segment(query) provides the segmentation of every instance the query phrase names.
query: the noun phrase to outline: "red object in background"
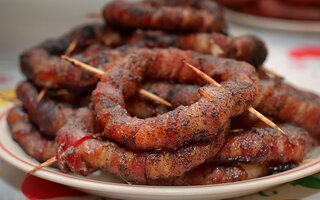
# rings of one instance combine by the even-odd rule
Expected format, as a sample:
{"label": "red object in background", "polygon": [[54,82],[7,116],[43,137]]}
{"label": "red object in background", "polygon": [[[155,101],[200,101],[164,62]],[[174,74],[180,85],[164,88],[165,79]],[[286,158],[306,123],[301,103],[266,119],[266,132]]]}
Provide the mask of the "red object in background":
{"label": "red object in background", "polygon": [[290,49],[288,53],[293,62],[292,63],[291,68],[298,69],[304,69],[306,66],[303,61],[304,60],[307,58],[313,58],[320,59],[320,47],[306,46],[300,46],[302,47],[298,47]]}
{"label": "red object in background", "polygon": [[300,59],[308,57],[313,57],[320,58],[320,47],[305,46],[307,47],[302,47],[294,48],[289,51],[289,55],[294,58],[296,59]]}
{"label": "red object in background", "polygon": [[26,177],[22,184],[21,188],[22,192],[25,196],[31,200],[48,199],[60,197],[80,197],[88,195],[84,193],[70,188],[63,185],[52,182],[51,182],[31,175]]}
{"label": "red object in background", "polygon": [[0,74],[0,83],[3,84],[7,82],[8,80],[8,78],[4,75]]}

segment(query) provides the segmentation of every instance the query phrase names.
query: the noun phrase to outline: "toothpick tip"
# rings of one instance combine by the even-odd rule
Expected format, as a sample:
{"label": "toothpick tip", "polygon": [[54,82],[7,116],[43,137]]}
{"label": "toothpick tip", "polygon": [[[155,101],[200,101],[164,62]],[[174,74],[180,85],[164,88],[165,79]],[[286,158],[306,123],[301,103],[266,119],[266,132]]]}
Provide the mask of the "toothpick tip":
{"label": "toothpick tip", "polygon": [[102,14],[100,13],[89,13],[84,16],[87,18],[102,18]]}
{"label": "toothpick tip", "polygon": [[262,121],[271,127],[279,131],[281,134],[286,135],[284,131],[273,122],[269,119],[256,110],[252,107],[251,107],[247,110],[250,112],[260,119]]}
{"label": "toothpick tip", "polygon": [[73,52],[77,45],[78,42],[75,38],[69,45],[64,54],[67,56],[68,56]]}
{"label": "toothpick tip", "polygon": [[31,170],[27,172],[26,171],[26,175],[30,175],[34,173],[41,168],[37,167],[39,166],[35,167]]}
{"label": "toothpick tip", "polygon": [[[72,58],[68,57],[64,55],[61,55],[61,58],[66,60],[80,67],[98,75],[103,75],[104,73],[104,71],[97,69],[89,65]],[[146,96],[150,98],[151,99],[155,100],[155,101],[170,107],[172,106],[172,104],[165,100],[145,90],[141,89],[139,91],[141,94]]]}
{"label": "toothpick tip", "polygon": [[36,101],[38,103],[43,99],[47,91],[47,88],[43,88],[39,94],[38,95]]}
{"label": "toothpick tip", "polygon": [[261,70],[266,72],[272,75],[277,78],[281,78],[282,80],[283,76],[282,76],[278,73],[270,69],[263,66],[261,66],[260,70],[261,68]]}
{"label": "toothpick tip", "polygon": [[57,160],[56,156],[54,156],[52,157],[43,163],[42,163],[38,166],[35,167],[31,170],[26,173],[28,175],[30,175],[43,168],[51,165],[57,161]]}
{"label": "toothpick tip", "polygon": [[221,87],[221,85],[209,76],[203,72],[199,69],[195,67],[189,63],[184,60],[182,61],[195,72],[202,78],[209,83],[217,87]]}
{"label": "toothpick tip", "polygon": [[[268,125],[273,128],[279,131],[280,131],[281,134],[286,135],[285,132],[269,119],[256,110],[252,107],[250,107],[249,106],[248,111],[252,113],[261,120]],[[216,87],[220,87],[222,86],[218,83],[216,81],[206,74],[189,63],[184,60],[182,61],[189,67],[195,71],[195,72],[209,83],[215,85]]]}
{"label": "toothpick tip", "polygon": [[169,107],[173,106],[172,105],[172,104],[164,99],[163,99],[156,95],[152,93],[140,88],[140,89],[137,91],[141,94],[157,102],[165,105]]}
{"label": "toothpick tip", "polygon": [[277,130],[280,131],[283,135],[287,135],[286,134],[282,129],[277,126]]}

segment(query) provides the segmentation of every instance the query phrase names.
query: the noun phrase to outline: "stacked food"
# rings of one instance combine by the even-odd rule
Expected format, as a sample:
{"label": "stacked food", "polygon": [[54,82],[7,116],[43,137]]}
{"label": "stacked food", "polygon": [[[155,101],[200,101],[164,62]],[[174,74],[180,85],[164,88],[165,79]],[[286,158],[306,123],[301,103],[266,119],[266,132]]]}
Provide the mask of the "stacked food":
{"label": "stacked food", "polygon": [[[296,89],[262,67],[267,51],[263,41],[257,37],[247,35],[235,38],[227,36],[223,12],[217,4],[209,0],[149,0],[142,2],[134,3],[115,1],[107,5],[103,10],[104,24],[87,25],[73,29],[69,34],[54,40],[49,40],[21,54],[21,68],[27,79],[16,88],[19,102],[9,113],[8,120],[13,137],[29,155],[41,162],[48,160],[57,161],[61,171],[87,175],[99,169],[116,175],[127,182],[137,184],[170,185],[186,185],[213,184],[245,180],[292,168],[303,161],[314,142],[310,135],[320,135],[320,99],[317,95]],[[271,128],[251,113],[254,113],[261,118],[257,110],[280,126]],[[208,78],[219,83],[208,84]]]}

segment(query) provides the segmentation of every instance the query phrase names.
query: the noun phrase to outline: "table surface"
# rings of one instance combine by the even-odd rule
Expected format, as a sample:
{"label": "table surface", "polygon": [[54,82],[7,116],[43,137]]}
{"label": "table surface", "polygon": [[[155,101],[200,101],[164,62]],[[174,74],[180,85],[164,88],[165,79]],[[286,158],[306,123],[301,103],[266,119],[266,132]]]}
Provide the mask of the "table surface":
{"label": "table surface", "polygon": [[[72,0],[64,1],[51,1],[35,0],[31,1],[15,0],[1,0],[0,6],[0,91],[8,95],[13,95],[16,84],[24,78],[19,70],[18,60],[19,54],[23,51],[48,38],[60,36],[68,31],[76,25],[97,21],[102,21],[98,19],[88,19],[84,17],[87,13],[99,12],[105,4],[107,0],[81,1]],[[269,51],[265,66],[277,72],[285,77],[287,81],[292,83],[298,87],[305,88],[320,94],[320,34],[316,34],[284,32],[253,28],[234,24],[230,24],[230,31],[231,35],[236,36],[249,33],[257,35],[265,41],[268,47]],[[67,197],[63,194],[69,194],[71,189],[31,176],[25,176],[24,173],[8,164],[0,159],[0,193],[1,199],[26,199],[30,198],[37,199],[44,199],[44,194],[39,194],[39,188],[44,186],[57,189],[47,190],[42,190],[47,194],[53,193],[57,194],[56,199],[106,199],[90,195],[85,195],[79,192],[73,192],[74,197]],[[316,174],[301,180],[289,183],[256,194],[236,199],[320,199],[320,190],[314,188],[320,188],[320,174]],[[7,105],[6,103],[0,100],[0,109]],[[311,48],[314,53],[309,53]]]}

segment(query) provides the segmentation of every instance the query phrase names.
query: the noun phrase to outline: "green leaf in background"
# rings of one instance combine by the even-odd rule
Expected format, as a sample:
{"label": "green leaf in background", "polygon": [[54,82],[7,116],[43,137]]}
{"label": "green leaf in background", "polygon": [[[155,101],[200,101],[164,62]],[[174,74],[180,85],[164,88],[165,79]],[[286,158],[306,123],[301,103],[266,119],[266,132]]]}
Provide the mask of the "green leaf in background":
{"label": "green leaf in background", "polygon": [[258,193],[260,196],[267,197],[273,196],[279,193],[277,192],[279,191],[272,191],[272,193],[270,194],[266,194],[266,192],[261,191]]}
{"label": "green leaf in background", "polygon": [[296,180],[291,183],[292,185],[297,186],[295,185],[300,185],[304,187],[315,189],[320,189],[320,173],[318,173],[311,176],[308,176],[308,177]]}

